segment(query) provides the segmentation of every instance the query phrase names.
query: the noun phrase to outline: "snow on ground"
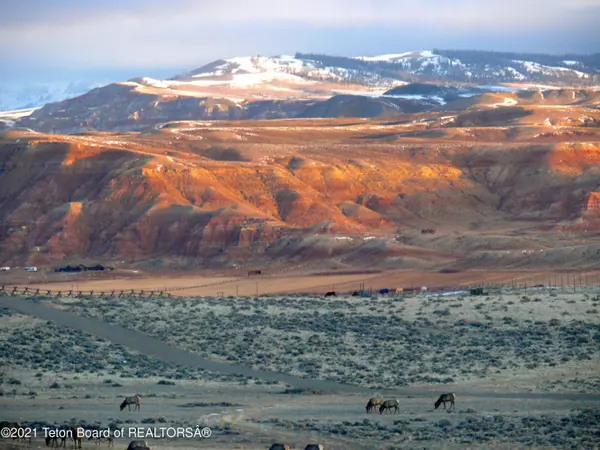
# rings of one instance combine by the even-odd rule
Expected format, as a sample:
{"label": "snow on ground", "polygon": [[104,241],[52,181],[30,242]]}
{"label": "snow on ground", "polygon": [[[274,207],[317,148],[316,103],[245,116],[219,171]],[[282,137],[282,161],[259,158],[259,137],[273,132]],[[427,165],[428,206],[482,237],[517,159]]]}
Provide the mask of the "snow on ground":
{"label": "snow on ground", "polygon": [[388,54],[376,56],[368,57],[355,57],[355,59],[359,59],[365,61],[371,61],[375,62],[380,61],[392,61],[394,60],[403,58],[414,54],[419,52],[404,52],[406,53],[392,54]]}
{"label": "snow on ground", "polygon": [[526,78],[525,76],[512,67],[508,67],[507,70],[509,72],[513,74],[514,78],[515,78],[518,80],[525,80]]}
{"label": "snow on ground", "polygon": [[426,100],[427,98],[426,96],[420,95],[413,95],[409,94],[403,95],[393,95],[390,94],[386,95],[382,95],[382,97],[397,98],[405,99],[410,100]]}
{"label": "snow on ground", "polygon": [[500,85],[480,85],[476,87],[478,87],[484,90],[492,91],[497,92],[516,92],[520,90],[522,90],[521,89],[513,87]]}
{"label": "snow on ground", "polygon": [[569,72],[574,74],[581,78],[589,78],[588,74],[568,68],[561,67],[547,66],[537,63],[528,61],[514,60],[514,62],[518,63],[523,65],[528,72],[533,73],[542,73],[547,75],[557,71],[565,72]]}
{"label": "snow on ground", "polygon": [[110,81],[102,82],[57,81],[45,82],[2,81],[0,84],[0,111],[11,111],[29,108],[37,108],[49,103],[57,102],[84,94],[92,89],[108,84]]}
{"label": "snow on ground", "polygon": [[24,109],[8,111],[0,111],[0,118],[5,119],[17,119],[31,115],[35,110],[40,109],[38,108],[30,108],[28,109]]}
{"label": "snow on ground", "polygon": [[168,81],[158,80],[146,77],[144,77],[141,79],[143,83],[154,87],[161,88],[166,88],[170,87],[169,83]]}
{"label": "snow on ground", "polygon": [[502,103],[497,103],[489,105],[489,106],[493,107],[504,106],[513,106],[519,104],[517,103],[519,102],[514,99],[507,97],[505,97]]}
{"label": "snow on ground", "polygon": [[383,95],[388,89],[363,90],[337,88],[331,91],[333,95],[353,95],[371,97],[390,97],[392,96]]}

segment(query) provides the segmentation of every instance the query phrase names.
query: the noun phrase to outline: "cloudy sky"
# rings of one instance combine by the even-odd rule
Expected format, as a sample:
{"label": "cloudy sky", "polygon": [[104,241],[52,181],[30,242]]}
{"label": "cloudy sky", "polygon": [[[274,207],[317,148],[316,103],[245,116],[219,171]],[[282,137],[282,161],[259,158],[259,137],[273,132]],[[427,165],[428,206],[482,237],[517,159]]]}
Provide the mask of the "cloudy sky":
{"label": "cloudy sky", "polygon": [[182,0],[0,0],[0,76],[5,79],[79,77],[91,74],[122,78],[144,75],[166,76],[195,68],[216,59],[236,56],[290,54],[297,52],[316,52],[347,56],[372,55],[435,48],[473,49],[557,53],[591,53],[600,51],[600,27],[596,24],[600,14],[600,0]]}

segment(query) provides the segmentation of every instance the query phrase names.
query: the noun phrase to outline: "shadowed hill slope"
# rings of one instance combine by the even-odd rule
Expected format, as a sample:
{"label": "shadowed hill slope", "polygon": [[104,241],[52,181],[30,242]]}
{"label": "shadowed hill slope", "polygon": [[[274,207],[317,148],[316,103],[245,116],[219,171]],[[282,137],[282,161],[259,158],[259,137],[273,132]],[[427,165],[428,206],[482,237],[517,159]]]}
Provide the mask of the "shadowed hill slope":
{"label": "shadowed hill slope", "polygon": [[[473,109],[450,117],[437,113],[406,115],[397,121],[343,119],[234,122],[175,121],[142,133],[96,133],[68,136],[46,135],[24,130],[5,132],[0,142],[0,262],[42,265],[84,256],[101,260],[122,259],[144,261],[160,258],[162,264],[180,263],[216,267],[252,261],[258,264],[320,259],[352,266],[405,267],[443,267],[449,264],[520,265],[523,261],[506,259],[528,244],[520,238],[530,234],[532,247],[551,249],[567,232],[588,233],[598,229],[599,217],[589,201],[600,189],[598,178],[600,163],[598,112],[580,108],[541,110],[535,106]],[[573,251],[564,264],[590,265],[593,251],[582,250],[576,233],[566,238]],[[545,124],[544,115],[571,125],[558,127]],[[561,260],[558,254],[548,264]]]}

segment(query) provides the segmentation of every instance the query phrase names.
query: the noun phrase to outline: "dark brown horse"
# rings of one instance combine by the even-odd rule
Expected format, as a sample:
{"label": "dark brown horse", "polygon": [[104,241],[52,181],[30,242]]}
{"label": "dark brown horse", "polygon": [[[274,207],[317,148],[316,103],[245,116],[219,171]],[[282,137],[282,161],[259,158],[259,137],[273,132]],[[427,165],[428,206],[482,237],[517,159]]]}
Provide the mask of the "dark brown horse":
{"label": "dark brown horse", "polygon": [[150,450],[150,448],[146,440],[135,440],[131,441],[127,448],[127,450]]}
{"label": "dark brown horse", "polygon": [[289,446],[285,444],[276,443],[270,446],[269,450],[290,450],[290,448]]}
{"label": "dark brown horse", "polygon": [[121,412],[127,405],[129,407],[129,411],[131,411],[131,405],[135,405],[134,407],[134,411],[136,410],[140,411],[140,398],[139,394],[134,396],[126,397],[122,403],[121,402],[120,408]]}
{"label": "dark brown horse", "polygon": [[388,400],[385,400],[381,405],[379,410],[380,414],[384,414],[382,413],[387,410],[391,413],[393,408],[394,409],[394,413],[398,413],[399,411],[399,401],[396,399],[392,399]]}
{"label": "dark brown horse", "polygon": [[444,408],[445,410],[446,408],[446,403],[449,402],[451,406],[447,409],[454,407],[455,410],[455,401],[456,397],[454,393],[448,393],[446,394],[442,394],[435,403],[435,409],[439,409],[438,408],[443,402]]}
{"label": "dark brown horse", "polygon": [[370,398],[366,406],[366,412],[369,413],[376,410],[376,407],[382,404],[384,400],[382,397],[372,397],[374,398]]}
{"label": "dark brown horse", "polygon": [[0,424],[0,430],[9,429],[11,433],[6,437],[12,437],[13,441],[17,439],[24,442],[29,441],[27,442],[31,443],[31,438],[32,438],[31,434],[27,432],[25,428],[18,422],[1,421]]}
{"label": "dark brown horse", "polygon": [[87,428],[94,431],[87,440],[94,440],[96,445],[100,445],[105,438],[109,447],[114,446],[114,441],[113,430],[109,430],[106,434],[97,426]]}
{"label": "dark brown horse", "polygon": [[71,427],[71,435],[74,442],[75,447],[78,448],[82,448],[82,442],[84,434],[84,430],[82,426]]}
{"label": "dark brown horse", "polygon": [[[51,433],[46,434],[45,440],[46,446],[55,447],[66,447],[66,443],[67,437],[72,437],[72,430],[65,426],[55,427],[50,427],[51,432],[52,436],[48,435]],[[58,440],[60,439],[60,445]]]}

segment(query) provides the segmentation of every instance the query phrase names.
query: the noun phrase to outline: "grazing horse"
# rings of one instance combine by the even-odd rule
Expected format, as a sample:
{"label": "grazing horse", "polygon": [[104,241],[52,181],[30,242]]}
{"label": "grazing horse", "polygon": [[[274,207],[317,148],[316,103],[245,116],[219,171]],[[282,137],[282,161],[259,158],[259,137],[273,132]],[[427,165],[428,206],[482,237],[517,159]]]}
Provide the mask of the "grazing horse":
{"label": "grazing horse", "polygon": [[327,292],[324,296],[325,297],[330,297],[335,296],[337,295],[335,291],[329,291],[331,292]]}
{"label": "grazing horse", "polygon": [[322,445],[318,444],[310,444],[306,446],[304,450],[324,450],[324,448]]}
{"label": "grazing horse", "polygon": [[455,410],[455,401],[456,397],[454,393],[448,393],[446,394],[442,394],[435,403],[435,409],[439,409],[438,408],[443,402],[444,408],[445,410],[446,408],[446,404],[448,401],[451,405],[448,409],[454,408]]}
{"label": "grazing horse", "polygon": [[[55,447],[66,447],[67,430],[71,430],[64,426],[57,427],[55,426],[50,428],[52,431],[53,436],[51,437],[47,434],[45,438],[46,446]],[[59,437],[57,437],[59,431],[64,431],[60,438],[60,445],[58,442]],[[68,431],[71,432],[73,431]]]}
{"label": "grazing horse", "polygon": [[270,446],[269,450],[290,450],[290,448],[289,446],[285,444],[276,443]]}
{"label": "grazing horse", "polygon": [[366,406],[366,412],[369,413],[372,411],[375,411],[376,407],[382,404],[384,400],[382,397],[374,397],[370,399],[369,400]]}
{"label": "grazing horse", "polygon": [[384,414],[382,413],[387,410],[391,413],[393,407],[394,413],[398,413],[399,411],[399,401],[396,399],[392,399],[390,400],[385,400],[381,405],[379,410],[380,414]]}
{"label": "grazing horse", "polygon": [[136,410],[140,411],[140,399],[139,395],[135,395],[135,396],[126,397],[122,403],[121,402],[120,408],[121,412],[127,405],[129,408],[129,412],[131,409],[131,404],[135,405],[134,407],[134,411]]}
{"label": "grazing horse", "polygon": [[31,435],[27,436],[26,437],[23,431],[19,437],[19,430],[25,428],[18,422],[1,421],[0,424],[0,431],[6,428],[10,430],[15,430],[16,432],[12,438],[13,440],[18,439],[24,442],[28,439],[31,444]]}
{"label": "grazing horse", "polygon": [[108,436],[106,436],[100,433],[101,431],[100,427],[96,426],[89,426],[88,429],[97,432],[92,434],[87,440],[94,440],[96,445],[100,445],[102,440],[106,439],[109,447],[114,446],[113,430],[109,430]]}
{"label": "grazing horse", "polygon": [[84,431],[83,427],[79,426],[75,426],[77,427],[72,427],[70,428],[71,434],[71,436],[74,442],[74,446],[77,448],[82,448],[82,436],[84,435]]}

